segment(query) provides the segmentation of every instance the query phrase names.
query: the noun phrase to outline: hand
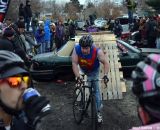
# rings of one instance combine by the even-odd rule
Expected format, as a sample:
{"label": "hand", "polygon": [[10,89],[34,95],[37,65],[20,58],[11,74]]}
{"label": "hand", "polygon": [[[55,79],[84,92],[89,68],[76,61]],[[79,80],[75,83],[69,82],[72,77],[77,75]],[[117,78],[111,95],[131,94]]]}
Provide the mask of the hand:
{"label": "hand", "polygon": [[83,80],[84,79],[80,76],[81,77],[77,77],[76,80],[76,84],[82,84]]}
{"label": "hand", "polygon": [[109,80],[107,75],[105,74],[103,78],[104,80],[105,85],[107,85],[107,84]]}
{"label": "hand", "polygon": [[36,125],[42,118],[50,113],[51,113],[50,106],[47,108],[49,109],[44,109],[46,110],[42,109],[47,107],[47,105],[49,105],[49,99],[48,101],[45,97],[41,96],[34,96],[30,98],[25,102],[25,107],[26,117],[27,115],[29,125],[36,126]]}

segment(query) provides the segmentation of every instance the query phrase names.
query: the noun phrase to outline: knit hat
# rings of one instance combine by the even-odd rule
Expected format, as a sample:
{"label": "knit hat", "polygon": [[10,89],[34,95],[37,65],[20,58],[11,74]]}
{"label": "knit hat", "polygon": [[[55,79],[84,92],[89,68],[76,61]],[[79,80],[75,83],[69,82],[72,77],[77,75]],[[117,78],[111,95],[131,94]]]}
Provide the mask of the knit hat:
{"label": "knit hat", "polygon": [[4,30],[3,35],[3,36],[8,37],[12,37],[14,34],[14,32],[12,28],[8,27]]}

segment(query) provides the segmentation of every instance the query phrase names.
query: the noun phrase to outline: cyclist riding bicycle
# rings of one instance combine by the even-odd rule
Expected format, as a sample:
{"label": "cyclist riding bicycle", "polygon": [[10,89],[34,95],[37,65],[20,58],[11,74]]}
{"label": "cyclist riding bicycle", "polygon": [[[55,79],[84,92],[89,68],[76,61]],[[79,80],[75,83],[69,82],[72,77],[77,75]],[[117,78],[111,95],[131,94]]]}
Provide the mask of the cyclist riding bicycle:
{"label": "cyclist riding bicycle", "polygon": [[[157,129],[157,124],[155,124],[152,123],[156,123],[160,122],[160,55],[156,54],[150,54],[145,60],[138,63],[136,68],[132,73],[133,85],[132,90],[138,99],[139,104],[138,109],[138,113],[139,117],[142,122],[143,125],[147,125],[145,127],[141,127],[135,128],[132,130],[136,129],[136,130],[144,128],[144,129],[148,127],[149,128],[156,128],[155,130]],[[159,129],[160,127],[160,123],[159,125]]]}
{"label": "cyclist riding bicycle", "polygon": [[30,86],[30,81],[29,72],[25,69],[25,65],[23,60],[17,55],[14,53],[9,51],[1,50],[0,53],[0,130],[35,130],[38,122],[47,115],[51,112],[49,102],[45,97],[41,96],[40,95],[35,89],[31,88],[29,88]]}
{"label": "cyclist riding bicycle", "polygon": [[[86,36],[82,36],[79,41],[79,44],[76,44],[73,51],[72,56],[72,68],[75,75],[77,79],[77,82],[81,82],[82,80],[81,75],[80,77],[80,70],[82,71],[85,75],[87,75],[88,80],[91,80],[99,78],[99,74],[100,62],[104,65],[104,80],[106,84],[109,81],[107,75],[109,70],[109,66],[106,60],[105,56],[103,52],[100,48],[96,48],[95,44],[93,44],[93,40],[91,35],[84,35]],[[103,121],[101,113],[101,109],[103,105],[102,104],[100,92],[99,87],[99,82],[95,82],[94,84],[94,88],[95,92],[97,109],[98,115],[98,122],[100,123]],[[80,66],[80,69],[79,71],[79,68]]]}

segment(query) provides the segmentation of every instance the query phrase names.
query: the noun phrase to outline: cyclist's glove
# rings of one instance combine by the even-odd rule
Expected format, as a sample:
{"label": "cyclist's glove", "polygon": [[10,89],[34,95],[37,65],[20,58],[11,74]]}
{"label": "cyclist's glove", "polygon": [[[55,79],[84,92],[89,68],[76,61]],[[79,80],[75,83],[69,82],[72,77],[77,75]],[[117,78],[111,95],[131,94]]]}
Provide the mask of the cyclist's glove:
{"label": "cyclist's glove", "polygon": [[107,84],[109,80],[108,76],[107,75],[106,73],[103,78],[104,80],[104,82],[107,86]]}
{"label": "cyclist's glove", "polygon": [[77,77],[76,80],[76,84],[82,84],[83,80],[83,78],[81,77]]}
{"label": "cyclist's glove", "polygon": [[41,119],[45,116],[51,113],[51,109],[49,108],[50,109],[45,109],[48,104],[49,106],[49,99],[48,101],[45,97],[41,96],[34,96],[32,97],[28,100],[25,102],[25,112],[29,122],[27,123],[31,126],[35,127],[38,122],[40,122]]}

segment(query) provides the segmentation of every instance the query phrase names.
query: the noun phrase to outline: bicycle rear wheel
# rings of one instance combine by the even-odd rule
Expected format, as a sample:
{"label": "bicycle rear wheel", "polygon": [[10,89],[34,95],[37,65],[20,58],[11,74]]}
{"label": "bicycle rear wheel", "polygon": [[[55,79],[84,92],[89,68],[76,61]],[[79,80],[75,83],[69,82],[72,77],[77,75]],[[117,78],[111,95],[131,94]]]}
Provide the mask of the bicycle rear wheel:
{"label": "bicycle rear wheel", "polygon": [[73,115],[75,120],[77,124],[80,124],[81,123],[83,119],[83,115],[85,115],[83,113],[85,105],[84,96],[83,98],[84,95],[82,89],[78,88],[77,87],[74,91],[74,95],[73,108]]}
{"label": "bicycle rear wheel", "polygon": [[96,100],[96,99],[94,94],[91,98],[91,114],[92,126],[92,130],[97,130],[98,128],[97,122],[98,123],[97,117],[97,113]]}

